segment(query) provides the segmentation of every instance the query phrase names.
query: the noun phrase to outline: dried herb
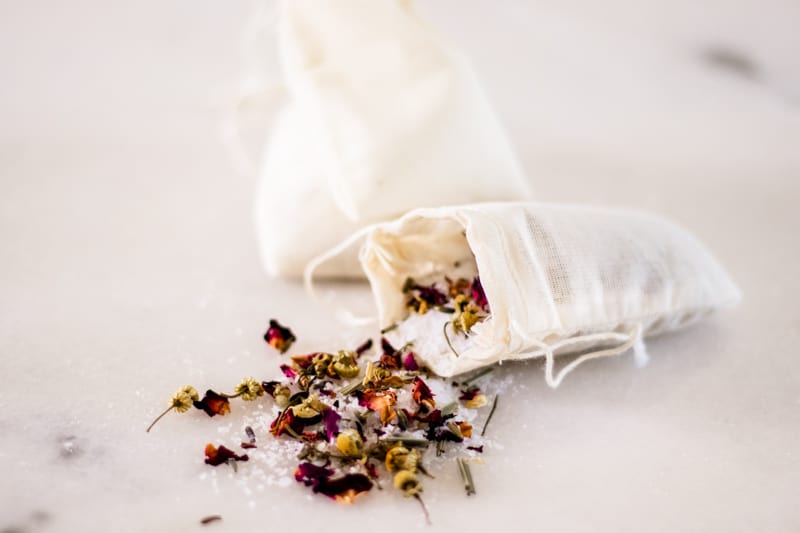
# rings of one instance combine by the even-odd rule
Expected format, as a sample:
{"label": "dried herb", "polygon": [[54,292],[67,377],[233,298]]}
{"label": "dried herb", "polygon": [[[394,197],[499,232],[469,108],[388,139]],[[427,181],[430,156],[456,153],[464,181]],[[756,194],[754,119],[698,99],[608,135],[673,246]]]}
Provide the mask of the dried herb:
{"label": "dried herb", "polygon": [[460,475],[464,484],[467,496],[471,495],[476,494],[474,483],[469,466],[466,460],[462,458],[457,458],[457,464]]}
{"label": "dried herb", "polygon": [[264,335],[264,339],[268,344],[281,353],[284,353],[289,350],[291,346],[296,340],[296,338],[290,329],[282,326],[274,319],[269,321],[269,327]]}
{"label": "dried herb", "polygon": [[[148,430],[169,411],[186,412],[192,405],[212,416],[229,414],[232,400],[270,402],[280,410],[270,425],[269,432],[274,438],[293,439],[302,443],[294,479],[318,493],[340,502],[350,503],[377,485],[381,467],[390,474],[394,487],[405,496],[418,500],[429,524],[430,516],[422,498],[421,475],[432,477],[423,466],[423,455],[431,453],[442,454],[449,447],[482,453],[483,445],[474,446],[472,425],[459,417],[459,407],[477,408],[487,404],[485,393],[470,384],[492,370],[479,370],[462,383],[459,399],[439,408],[431,389],[421,375],[425,368],[409,343],[398,349],[382,336],[378,355],[372,352],[373,341],[369,338],[354,350],[323,351],[291,356],[289,364],[281,364],[282,380],[260,381],[252,377],[245,378],[228,394],[207,390],[201,400],[194,387],[183,387],[173,398],[170,407],[155,419]],[[435,310],[453,314],[444,325],[444,334],[452,350],[447,328],[455,335],[468,335],[475,324],[487,318],[488,306],[479,279],[446,279],[445,289],[441,284],[421,285],[410,278],[403,288],[409,307],[419,313]],[[233,466],[250,458],[245,454],[239,455],[223,445],[208,444],[205,449],[205,462],[213,467],[225,463]],[[290,330],[273,319],[263,339],[284,354],[296,339]],[[459,458],[458,466],[468,494],[475,494],[468,463]],[[256,432],[247,425],[241,448],[256,448]],[[483,429],[484,433],[498,403],[496,397]],[[369,361],[359,366],[361,356]]]}
{"label": "dried herb", "polygon": [[219,515],[209,515],[211,516],[207,516],[200,520],[201,525],[207,525],[214,522],[223,520],[221,519],[223,518]]}
{"label": "dried herb", "polygon": [[240,446],[245,449],[249,449],[256,448],[256,438],[255,433],[251,426],[246,426],[244,430],[248,440],[242,442]]}
{"label": "dried herb", "polygon": [[230,403],[228,397],[217,393],[209,388],[206,392],[202,400],[193,402],[194,407],[204,411],[210,417],[217,415],[223,416],[230,413]]}
{"label": "dried herb", "polygon": [[194,402],[199,399],[199,395],[197,391],[194,387],[187,385],[178,390],[172,398],[170,406],[153,420],[146,430],[148,434],[155,424],[168,413],[173,410],[182,413],[190,409]]}
{"label": "dried herb", "polygon": [[212,466],[218,466],[227,463],[234,465],[236,461],[248,461],[249,459],[248,455],[246,454],[239,455],[221,444],[218,448],[211,443],[208,443],[205,448],[205,463]]}
{"label": "dried herb", "polygon": [[481,432],[481,436],[485,436],[487,428],[489,424],[496,409],[498,401],[498,395],[495,395],[490,412],[484,424],[483,428]]}

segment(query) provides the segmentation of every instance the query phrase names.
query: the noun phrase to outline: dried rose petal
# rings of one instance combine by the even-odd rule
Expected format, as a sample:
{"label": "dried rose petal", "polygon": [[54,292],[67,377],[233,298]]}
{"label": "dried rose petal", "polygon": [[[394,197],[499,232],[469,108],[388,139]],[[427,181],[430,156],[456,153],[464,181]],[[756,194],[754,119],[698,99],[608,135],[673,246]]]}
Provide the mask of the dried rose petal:
{"label": "dried rose petal", "polygon": [[372,348],[373,344],[373,340],[370,338],[363,343],[355,350],[356,354],[360,356],[361,355]]}
{"label": "dried rose petal", "polygon": [[289,328],[281,326],[275,319],[269,321],[269,326],[264,336],[264,340],[270,345],[281,353],[285,353],[296,340],[296,338]]}
{"label": "dried rose petal", "polygon": [[248,454],[239,455],[226,447],[221,445],[218,448],[211,443],[208,443],[205,448],[205,463],[214,466],[218,466],[221,464],[226,463],[230,460],[241,461],[248,461],[249,459]]}
{"label": "dried rose petal", "polygon": [[475,303],[484,311],[489,311],[489,305],[483,288],[479,277],[475,277],[472,284],[471,291],[472,298]]}
{"label": "dried rose petal", "polygon": [[360,397],[359,402],[362,406],[366,406],[370,410],[376,412],[379,416],[382,423],[385,426],[397,416],[394,407],[396,400],[396,394],[392,391],[381,391],[367,390]]}
{"label": "dried rose petal", "polygon": [[325,466],[319,466],[309,462],[299,464],[294,474],[296,481],[304,483],[307,486],[315,486],[327,479],[334,474],[334,470],[330,469]]}
{"label": "dried rose petal", "polygon": [[414,378],[413,385],[412,397],[415,402],[421,406],[423,406],[428,409],[435,407],[435,402],[433,399],[434,395],[422,379],[417,376]]}
{"label": "dried rose petal", "polygon": [[305,462],[299,465],[295,472],[295,480],[311,487],[313,492],[322,494],[343,503],[352,503],[358,495],[368,491],[372,488],[373,484],[368,477],[362,474],[348,474],[335,479],[331,479],[334,471],[324,466],[319,466]]}
{"label": "dried rose petal", "polygon": [[276,438],[284,433],[288,433],[293,436],[300,434],[305,427],[305,422],[294,415],[291,409],[287,409],[280,414],[270,425],[270,431]]}
{"label": "dried rose petal", "polygon": [[467,446],[467,449],[478,452],[479,453],[483,453],[484,447],[484,445],[479,445],[481,446]]}
{"label": "dried rose petal", "polygon": [[461,434],[466,438],[470,438],[472,436],[472,432],[473,426],[466,422],[460,421],[455,423],[460,430]]}
{"label": "dried rose petal", "polygon": [[407,370],[411,371],[415,371],[419,370],[419,365],[415,357],[414,353],[409,351],[403,361],[403,367]]}
{"label": "dried rose petal", "polygon": [[329,442],[339,433],[339,428],[338,423],[341,417],[335,409],[329,408],[322,413],[322,419],[325,426],[326,437]]}
{"label": "dried rose petal", "polygon": [[280,364],[280,369],[285,376],[291,379],[295,379],[297,377],[297,373],[290,367],[286,364]]}
{"label": "dried rose petal", "polygon": [[206,392],[202,400],[193,402],[194,407],[204,411],[208,416],[212,417],[216,415],[222,416],[226,414],[230,413],[230,403],[228,399],[209,389]]}

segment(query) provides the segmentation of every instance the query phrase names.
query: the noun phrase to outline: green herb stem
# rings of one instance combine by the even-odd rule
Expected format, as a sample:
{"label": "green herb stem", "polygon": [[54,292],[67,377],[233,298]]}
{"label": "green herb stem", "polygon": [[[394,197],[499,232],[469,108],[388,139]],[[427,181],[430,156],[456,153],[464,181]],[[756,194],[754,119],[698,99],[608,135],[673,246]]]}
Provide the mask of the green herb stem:
{"label": "green herb stem", "polygon": [[471,495],[476,494],[474,483],[468,463],[462,458],[457,458],[457,464],[467,495]]}
{"label": "green herb stem", "polygon": [[495,395],[491,409],[482,429],[481,436],[485,436],[487,428],[489,424],[496,409],[498,401],[498,396],[500,395]]}

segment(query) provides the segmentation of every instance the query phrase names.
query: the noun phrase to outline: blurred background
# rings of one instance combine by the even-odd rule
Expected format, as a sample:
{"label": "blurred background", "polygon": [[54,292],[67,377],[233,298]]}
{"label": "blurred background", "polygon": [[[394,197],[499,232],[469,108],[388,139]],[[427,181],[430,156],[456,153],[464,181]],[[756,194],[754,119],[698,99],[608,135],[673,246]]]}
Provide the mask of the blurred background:
{"label": "blurred background", "polygon": [[[221,479],[209,482],[194,457],[203,432],[175,419],[147,438],[142,430],[175,388],[189,381],[203,387],[273,370],[260,338],[267,319],[276,315],[297,328],[309,344],[341,340],[342,330],[309,302],[298,284],[266,279],[258,260],[252,210],[256,177],[241,173],[227,153],[224,124],[248,68],[274,69],[274,48],[254,55],[243,39],[258,7],[250,1],[1,2],[0,7],[0,454],[0,531],[94,530],[111,521],[121,530],[192,530],[207,511],[223,512],[230,531],[268,522],[283,527],[292,524],[294,510],[314,506],[308,526],[341,525],[398,512],[398,502],[388,499],[362,508],[344,509],[306,500],[305,493]],[[556,393],[544,389],[538,365],[513,367],[525,383],[508,400],[524,406],[519,415],[498,414],[499,443],[492,466],[477,474],[485,489],[467,510],[460,492],[438,487],[431,504],[436,527],[518,527],[522,521],[552,530],[635,531],[796,531],[800,524],[795,498],[800,471],[800,367],[795,356],[800,334],[797,240],[800,158],[800,5],[797,1],[563,1],[417,0],[418,11],[470,57],[540,200],[644,207],[675,218],[706,242],[744,290],[742,307],[707,324],[651,343],[652,366],[638,372],[629,361],[604,362],[578,372]],[[270,109],[253,105],[247,120],[245,146],[256,158],[268,136]]]}

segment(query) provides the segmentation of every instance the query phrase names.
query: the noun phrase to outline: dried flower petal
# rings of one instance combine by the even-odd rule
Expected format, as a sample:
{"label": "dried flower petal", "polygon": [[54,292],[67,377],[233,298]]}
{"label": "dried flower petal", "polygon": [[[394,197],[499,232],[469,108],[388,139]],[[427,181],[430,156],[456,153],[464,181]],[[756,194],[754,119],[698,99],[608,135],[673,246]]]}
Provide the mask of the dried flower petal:
{"label": "dried flower petal", "polygon": [[353,429],[345,429],[336,436],[336,447],[346,458],[358,458],[363,456],[363,441],[357,430]]}
{"label": "dried flower petal", "polygon": [[296,338],[290,329],[282,326],[275,320],[270,320],[268,329],[264,335],[264,340],[281,353],[285,353],[296,340]]}
{"label": "dried flower petal", "polygon": [[479,277],[475,277],[472,284],[471,289],[471,295],[474,302],[483,310],[489,312],[489,305],[483,288]]}
{"label": "dried flower petal", "polygon": [[313,492],[323,494],[342,503],[352,503],[357,496],[370,490],[374,484],[364,474],[348,474],[336,479],[331,479],[334,471],[326,467],[322,467],[306,462],[300,464],[295,472],[295,480],[313,488]]}
{"label": "dried flower petal", "polygon": [[469,301],[468,296],[460,295],[455,298],[454,303],[456,314],[451,322],[454,330],[457,332],[469,333],[471,329],[480,319],[478,315],[480,310],[476,305]]}
{"label": "dried flower petal", "polygon": [[226,463],[230,460],[239,461],[248,461],[249,458],[247,454],[239,455],[226,447],[221,445],[218,448],[211,443],[208,443],[205,448],[205,463],[213,466],[217,466],[221,464]]}
{"label": "dried flower petal", "polygon": [[419,365],[417,361],[413,352],[409,351],[403,361],[403,367],[407,370],[411,371],[415,371],[419,370]]}
{"label": "dried flower petal", "polygon": [[391,391],[376,391],[370,390],[363,393],[360,398],[360,404],[365,406],[370,410],[378,413],[382,424],[385,426],[396,417],[396,413],[394,407],[396,403],[396,394]]}
{"label": "dried flower petal", "polygon": [[196,389],[190,385],[186,385],[176,392],[171,401],[172,408],[176,411],[180,413],[187,411],[193,404],[193,402],[199,400],[199,395]]}
{"label": "dried flower petal", "polygon": [[373,344],[373,339],[369,338],[357,348],[356,349],[355,351],[358,357],[361,355],[372,348]]}
{"label": "dried flower petal", "polygon": [[270,432],[276,437],[286,433],[293,436],[299,435],[303,430],[305,426],[305,421],[294,415],[291,409],[286,409],[270,424]]}
{"label": "dried flower petal", "polygon": [[280,369],[285,376],[291,379],[295,379],[297,377],[297,373],[290,367],[286,364],[280,364]]}
{"label": "dried flower petal", "polygon": [[360,369],[357,363],[357,352],[345,350],[340,350],[334,357],[331,365],[328,370],[328,374],[332,377],[339,377],[349,379],[357,377],[360,373]]}
{"label": "dried flower petal", "polygon": [[484,406],[489,402],[485,395],[480,393],[480,389],[477,387],[472,387],[468,389],[461,391],[463,393],[459,396],[459,400],[463,401],[466,407],[472,409],[478,408]]}
{"label": "dried flower petal", "polygon": [[330,442],[333,437],[339,433],[339,428],[338,423],[341,417],[337,411],[332,408],[328,408],[323,412],[322,417],[325,427],[327,440]]}
{"label": "dried flower petal", "polygon": [[466,294],[470,291],[471,287],[470,281],[464,278],[459,278],[455,280],[445,277],[445,280],[448,284],[448,288],[450,297],[454,298],[460,294]]}
{"label": "dried flower petal", "polygon": [[433,399],[434,395],[422,379],[417,376],[414,378],[413,385],[412,397],[415,402],[427,410],[432,410],[436,405]]}
{"label": "dried flower petal", "polygon": [[329,407],[320,401],[318,395],[313,394],[305,398],[298,404],[291,407],[290,410],[297,418],[310,419],[321,415]]}
{"label": "dried flower petal", "polygon": [[394,482],[394,486],[398,489],[402,491],[405,497],[411,497],[416,496],[422,492],[422,487],[415,473],[405,470],[401,470],[395,475]]}
{"label": "dried flower petal", "polygon": [[259,397],[264,395],[265,391],[261,384],[252,377],[245,378],[235,389],[234,394],[239,397],[240,397],[245,401],[252,401]]}
{"label": "dried flower petal", "polygon": [[416,472],[422,456],[418,450],[410,450],[403,446],[398,445],[388,450],[386,454],[385,461],[386,469],[390,472],[404,470],[412,472]]}
{"label": "dried flower petal", "polygon": [[202,400],[193,402],[194,407],[204,411],[208,416],[212,417],[216,415],[222,416],[226,414],[230,413],[230,403],[227,397],[222,396],[210,389],[206,391],[206,392]]}

